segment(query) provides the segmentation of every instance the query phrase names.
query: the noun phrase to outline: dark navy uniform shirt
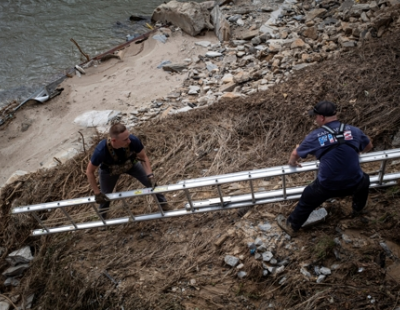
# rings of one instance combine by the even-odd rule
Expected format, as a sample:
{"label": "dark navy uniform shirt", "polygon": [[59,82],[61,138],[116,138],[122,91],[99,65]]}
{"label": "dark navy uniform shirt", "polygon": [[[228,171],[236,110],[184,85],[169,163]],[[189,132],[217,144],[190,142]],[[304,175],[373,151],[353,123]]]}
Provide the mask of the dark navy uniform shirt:
{"label": "dark navy uniform shirt", "polygon": [[[369,138],[357,127],[346,125],[344,131],[345,143],[332,148],[321,157],[322,154],[326,148],[338,143],[333,135],[321,127],[311,132],[304,140],[297,149],[298,155],[302,158],[306,158],[308,154],[314,155],[320,161],[320,165],[318,175],[318,179],[321,185],[325,188],[333,190],[337,190],[349,188],[358,184],[363,177],[363,173],[360,167],[359,160],[359,154],[370,142]],[[339,131],[340,121],[333,121],[325,125],[337,132]],[[352,144],[358,151],[351,147],[345,144]]]}
{"label": "dark navy uniform shirt", "polygon": [[[105,139],[98,144],[91,158],[91,162],[94,166],[98,166],[103,163],[107,165],[120,164],[124,163],[127,160],[126,155],[126,148],[113,149],[119,159],[119,162],[115,162],[107,148],[107,140]],[[130,151],[133,152],[140,153],[144,147],[138,137],[129,134],[129,138],[131,142],[129,145]]]}

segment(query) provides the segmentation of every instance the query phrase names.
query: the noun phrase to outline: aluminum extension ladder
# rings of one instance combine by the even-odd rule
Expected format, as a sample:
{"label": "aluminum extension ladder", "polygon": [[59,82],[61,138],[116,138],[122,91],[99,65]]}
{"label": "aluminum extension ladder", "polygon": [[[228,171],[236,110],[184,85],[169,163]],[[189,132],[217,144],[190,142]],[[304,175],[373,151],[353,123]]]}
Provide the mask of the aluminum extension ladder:
{"label": "aluminum extension ladder", "polygon": [[[38,221],[41,228],[32,231],[32,236],[37,236],[55,233],[68,232],[83,229],[88,229],[128,223],[161,219],[208,212],[217,211],[298,199],[306,186],[287,187],[287,178],[292,174],[318,171],[319,161],[303,162],[301,167],[279,166],[270,168],[233,173],[187,180],[170,185],[156,187],[153,191],[149,188],[106,194],[111,201],[122,200],[125,216],[111,219],[104,219],[97,209],[94,196],[66,200],[12,208],[12,214],[29,213]],[[397,180],[400,179],[400,172],[386,172],[388,161],[393,162],[391,167],[395,167],[400,161],[393,161],[400,158],[400,149],[393,149],[360,155],[360,165],[379,161],[381,165],[370,174],[371,183],[370,188],[392,186],[397,184]],[[144,196],[153,196],[156,204],[156,212],[145,214],[134,215],[132,211],[126,204],[127,199],[136,199]],[[154,197],[157,193],[169,193],[172,197],[174,192],[184,198],[181,210],[163,210],[163,206]],[[68,213],[66,209],[87,204],[91,205],[95,218],[91,217],[89,221],[79,222]],[[240,182],[248,184],[248,193],[228,196],[223,193],[223,187]],[[64,217],[62,223],[52,227],[48,226],[45,219],[48,213],[60,208]],[[217,197],[209,199],[197,200],[192,199],[196,195],[195,190],[214,189]],[[256,190],[256,183],[263,180],[271,180],[280,185],[278,189],[267,190],[263,188]],[[277,177],[281,180],[277,183]]]}

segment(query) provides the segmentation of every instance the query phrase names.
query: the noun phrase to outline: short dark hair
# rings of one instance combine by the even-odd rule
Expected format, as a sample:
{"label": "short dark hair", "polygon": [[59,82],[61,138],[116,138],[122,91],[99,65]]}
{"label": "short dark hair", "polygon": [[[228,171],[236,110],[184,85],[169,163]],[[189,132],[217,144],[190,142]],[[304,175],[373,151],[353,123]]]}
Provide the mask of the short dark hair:
{"label": "short dark hair", "polygon": [[126,131],[127,130],[126,126],[120,123],[117,123],[113,125],[110,127],[109,133],[109,136],[113,138],[117,138],[118,135]]}
{"label": "short dark hair", "polygon": [[329,116],[333,116],[336,115],[337,111],[337,105],[329,101],[321,101],[314,106],[313,110],[310,110],[309,113],[310,116],[315,115]]}

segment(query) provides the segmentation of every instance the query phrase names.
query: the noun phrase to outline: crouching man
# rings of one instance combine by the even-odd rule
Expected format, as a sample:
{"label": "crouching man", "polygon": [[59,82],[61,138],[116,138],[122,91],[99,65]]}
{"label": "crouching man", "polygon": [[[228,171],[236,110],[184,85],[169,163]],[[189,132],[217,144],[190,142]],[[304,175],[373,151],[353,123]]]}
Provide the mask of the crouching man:
{"label": "crouching man", "polygon": [[[112,193],[120,175],[125,173],[137,179],[147,188],[156,186],[155,180],[149,159],[145,152],[144,147],[138,137],[131,135],[123,124],[118,123],[111,126],[108,139],[104,139],[98,144],[87,167],[86,174],[90,185],[95,195],[96,202],[100,204],[99,210],[103,217],[106,218],[108,209],[110,204],[110,201],[105,194]],[[166,198],[161,194],[157,194],[156,197],[160,203],[166,203]],[[98,187],[94,173],[99,168],[99,176],[100,190]]]}
{"label": "crouching man", "polygon": [[327,101],[320,101],[309,114],[315,117],[315,120],[319,128],[311,132],[298,147],[293,150],[289,159],[289,165],[295,167],[301,167],[298,161],[301,158],[305,158],[310,154],[315,156],[320,162],[318,175],[316,180],[305,188],[299,202],[294,210],[287,219],[282,215],[277,216],[277,223],[287,233],[293,237],[309,217],[310,213],[328,199],[335,197],[342,197],[351,195],[353,199],[352,207],[354,216],[359,215],[365,206],[367,201],[370,182],[369,176],[362,171],[359,162],[359,153],[371,150],[373,146],[370,140],[359,128],[352,126],[343,124],[338,121],[336,114],[337,107],[334,103]]}

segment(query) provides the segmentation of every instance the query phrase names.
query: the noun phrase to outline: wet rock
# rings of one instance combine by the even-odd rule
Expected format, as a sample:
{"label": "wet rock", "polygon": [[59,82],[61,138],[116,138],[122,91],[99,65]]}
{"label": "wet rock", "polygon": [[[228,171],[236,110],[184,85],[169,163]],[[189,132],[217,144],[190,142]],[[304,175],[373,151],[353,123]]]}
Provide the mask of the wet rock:
{"label": "wet rock", "polygon": [[224,259],[225,263],[230,266],[233,267],[235,267],[239,262],[239,258],[235,257],[236,256],[226,255]]}
{"label": "wet rock", "polygon": [[181,28],[182,30],[192,36],[195,36],[201,32],[205,28],[213,30],[214,28],[210,21],[210,13],[207,8],[198,3],[192,2],[184,2],[184,3],[173,0],[167,3],[162,4],[155,9],[152,16],[152,21],[165,23],[166,22],[172,23],[174,25]]}
{"label": "wet rock", "polygon": [[21,274],[26,270],[29,268],[29,264],[20,264],[20,265],[13,267],[11,267],[6,270],[1,274],[6,277],[13,277]]}
{"label": "wet rock", "polygon": [[12,266],[14,266],[18,264],[23,264],[31,262],[33,259],[33,258],[30,247],[28,246],[26,246],[22,248],[11,253],[6,257],[6,261]]}

